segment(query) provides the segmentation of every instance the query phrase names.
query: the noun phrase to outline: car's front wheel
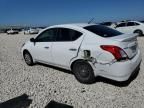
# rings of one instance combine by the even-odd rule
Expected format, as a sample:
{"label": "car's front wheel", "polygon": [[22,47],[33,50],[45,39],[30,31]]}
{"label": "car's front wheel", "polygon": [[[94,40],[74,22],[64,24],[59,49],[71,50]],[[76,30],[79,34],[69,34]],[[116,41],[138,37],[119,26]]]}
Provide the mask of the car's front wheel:
{"label": "car's front wheel", "polygon": [[140,36],[144,35],[142,34],[144,33],[140,30],[137,30],[133,32],[136,33]]}
{"label": "car's front wheel", "polygon": [[72,70],[77,80],[82,83],[90,84],[95,82],[95,78],[93,70],[90,64],[86,61],[82,61],[84,60],[75,62],[72,68]]}
{"label": "car's front wheel", "polygon": [[32,66],[34,64],[33,61],[31,54],[27,51],[25,51],[24,54],[24,59],[27,65]]}

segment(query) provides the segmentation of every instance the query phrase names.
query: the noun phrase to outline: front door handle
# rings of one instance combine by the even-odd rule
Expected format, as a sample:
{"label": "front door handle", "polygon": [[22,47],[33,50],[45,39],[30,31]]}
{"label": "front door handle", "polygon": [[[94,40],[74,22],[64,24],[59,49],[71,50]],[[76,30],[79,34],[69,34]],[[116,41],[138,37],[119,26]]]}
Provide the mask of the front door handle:
{"label": "front door handle", "polygon": [[46,47],[43,48],[48,49],[50,48],[46,46]]}
{"label": "front door handle", "polygon": [[68,50],[73,51],[77,51],[77,49],[75,48],[71,48]]}

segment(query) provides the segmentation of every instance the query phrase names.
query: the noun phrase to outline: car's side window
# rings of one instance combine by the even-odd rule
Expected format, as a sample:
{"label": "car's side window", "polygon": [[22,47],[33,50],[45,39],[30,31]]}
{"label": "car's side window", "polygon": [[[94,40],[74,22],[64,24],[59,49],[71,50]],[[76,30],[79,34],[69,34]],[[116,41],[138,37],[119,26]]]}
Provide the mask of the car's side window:
{"label": "car's side window", "polygon": [[135,23],[136,26],[139,25],[141,24]]}
{"label": "car's side window", "polygon": [[135,23],[133,22],[129,22],[128,21],[127,26],[135,26]]}
{"label": "car's side window", "polygon": [[126,25],[126,23],[121,23],[116,26],[117,27],[125,27]]}
{"label": "car's side window", "polygon": [[70,29],[66,28],[58,28],[58,34],[56,40],[57,41],[74,41],[78,39],[82,34],[82,33],[75,30]]}
{"label": "car's side window", "polygon": [[56,36],[57,32],[57,29],[55,28],[51,28],[53,29],[49,29],[43,32],[36,38],[36,42],[50,42],[55,41]]}

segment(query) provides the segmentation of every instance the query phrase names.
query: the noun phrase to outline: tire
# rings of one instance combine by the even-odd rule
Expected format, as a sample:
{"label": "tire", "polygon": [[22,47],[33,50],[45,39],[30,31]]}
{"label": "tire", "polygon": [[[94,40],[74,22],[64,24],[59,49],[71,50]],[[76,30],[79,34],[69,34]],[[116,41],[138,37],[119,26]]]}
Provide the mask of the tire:
{"label": "tire", "polygon": [[138,33],[138,36],[143,36],[143,32],[141,30],[138,30],[134,31],[134,33]]}
{"label": "tire", "polygon": [[27,51],[25,52],[24,53],[24,59],[27,65],[32,66],[34,64],[33,61],[31,54]]}
{"label": "tire", "polygon": [[84,61],[79,61],[75,62],[72,68],[72,70],[76,78],[80,83],[89,84],[94,83],[95,82],[95,78],[93,70],[91,66],[88,62]]}

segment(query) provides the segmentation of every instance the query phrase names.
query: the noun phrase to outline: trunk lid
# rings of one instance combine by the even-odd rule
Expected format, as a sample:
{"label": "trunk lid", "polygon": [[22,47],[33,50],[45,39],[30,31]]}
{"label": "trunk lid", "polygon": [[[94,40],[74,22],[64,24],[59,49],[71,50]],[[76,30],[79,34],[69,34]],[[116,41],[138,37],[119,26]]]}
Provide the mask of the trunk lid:
{"label": "trunk lid", "polygon": [[121,35],[109,38],[110,39],[120,42],[120,47],[125,51],[129,58],[133,58],[137,53],[138,47],[137,36],[139,35],[135,34],[125,34]]}

